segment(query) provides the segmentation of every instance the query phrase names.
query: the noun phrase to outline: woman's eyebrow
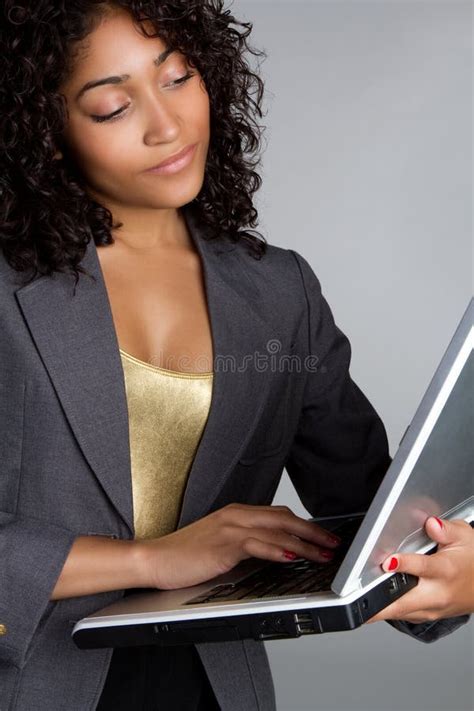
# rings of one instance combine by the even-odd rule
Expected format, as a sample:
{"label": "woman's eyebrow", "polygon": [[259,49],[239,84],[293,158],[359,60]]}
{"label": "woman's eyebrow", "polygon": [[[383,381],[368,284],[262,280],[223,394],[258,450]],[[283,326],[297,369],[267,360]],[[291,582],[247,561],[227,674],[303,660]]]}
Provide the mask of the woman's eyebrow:
{"label": "woman's eyebrow", "polygon": [[[89,81],[80,89],[75,98],[76,103],[82,95],[87,91],[96,87],[108,84],[120,84],[126,81],[131,77],[127,74],[121,74],[123,75],[112,76],[96,80]],[[172,48],[168,48],[152,60],[154,64],[159,67],[167,58],[171,54],[175,51]]]}

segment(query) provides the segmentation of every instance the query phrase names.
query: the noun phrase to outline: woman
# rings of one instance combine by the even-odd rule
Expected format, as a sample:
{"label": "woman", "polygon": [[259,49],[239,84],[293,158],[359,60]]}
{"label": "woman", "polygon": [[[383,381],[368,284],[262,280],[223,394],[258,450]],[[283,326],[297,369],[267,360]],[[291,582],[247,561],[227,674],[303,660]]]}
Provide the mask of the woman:
{"label": "woman", "polygon": [[[275,709],[273,684],[263,643],[254,641],[201,644],[182,648],[136,647],[79,651],[69,636],[76,620],[138,588],[172,589],[205,581],[252,556],[282,562],[301,556],[324,563],[338,544],[323,528],[271,503],[284,465],[311,515],[351,512],[368,506],[390,462],[385,430],[376,412],[349,376],[350,345],[334,321],[309,263],[295,251],[269,246],[241,227],[257,223],[252,197],[261,182],[252,159],[260,144],[254,114],[261,115],[262,83],[242,59],[250,26],[241,34],[230,26],[237,23],[219,1],[131,2],[102,3],[85,0],[62,3],[5,1],[2,20],[2,198],[0,278],[2,313],[1,365],[3,460],[0,540],[6,583],[0,594],[0,651],[3,700],[9,709],[241,709]],[[442,533],[429,517],[426,530],[441,549],[429,558],[429,573],[398,607],[389,606],[390,624],[427,642],[466,622],[473,600],[464,594],[472,565],[472,531],[464,521],[446,522]],[[241,365],[241,361],[265,346],[273,359],[275,348],[293,356],[311,356],[300,373]],[[400,556],[403,571],[423,573],[418,556]],[[214,367],[221,356],[232,360],[230,371]]]}

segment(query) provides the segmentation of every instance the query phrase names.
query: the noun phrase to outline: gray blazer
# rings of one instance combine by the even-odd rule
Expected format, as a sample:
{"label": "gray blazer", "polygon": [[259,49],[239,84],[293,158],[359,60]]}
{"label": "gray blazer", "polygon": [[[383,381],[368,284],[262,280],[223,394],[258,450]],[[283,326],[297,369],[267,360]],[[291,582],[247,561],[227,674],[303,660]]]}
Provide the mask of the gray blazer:
{"label": "gray blazer", "polygon": [[[108,669],[113,649],[79,650],[70,636],[75,621],[122,597],[122,590],[51,601],[51,594],[75,538],[80,535],[102,535],[128,540],[134,537],[127,405],[122,367],[112,315],[95,244],[90,241],[81,265],[96,279],[81,275],[74,294],[74,277],[56,272],[22,286],[21,277],[0,256],[0,564],[0,711],[91,711],[96,708]],[[285,466],[310,516],[366,510],[390,462],[386,433],[378,414],[349,375],[350,343],[336,325],[317,278],[308,262],[298,252],[269,245],[267,254],[260,262],[250,258],[244,245],[229,240],[208,241],[190,205],[184,210],[191,234],[202,259],[214,347],[214,388],[210,413],[189,476],[178,526],[182,527],[231,502],[270,505]],[[263,642],[249,640],[195,645],[223,711],[274,711],[276,707],[271,671]],[[392,622],[394,627],[424,642],[432,642],[468,621],[469,615],[420,625]]]}

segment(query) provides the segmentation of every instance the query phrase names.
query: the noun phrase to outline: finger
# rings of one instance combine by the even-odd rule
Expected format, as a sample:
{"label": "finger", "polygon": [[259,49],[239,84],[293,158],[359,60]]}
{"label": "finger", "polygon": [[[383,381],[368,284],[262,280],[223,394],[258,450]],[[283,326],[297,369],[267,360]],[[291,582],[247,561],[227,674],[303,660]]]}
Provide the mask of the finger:
{"label": "finger", "polygon": [[395,620],[409,622],[418,624],[428,622],[433,622],[442,618],[438,615],[436,615],[431,611],[418,610],[412,613],[390,613],[385,610],[378,613],[367,621],[365,624],[371,624],[371,623],[389,620]]}
{"label": "finger", "polygon": [[385,572],[391,572],[395,573],[402,572],[414,575],[414,576],[428,578],[436,575],[437,568],[436,564],[433,564],[432,557],[424,554],[417,554],[397,553],[390,556],[384,560],[381,566]]}
{"label": "finger", "polygon": [[424,525],[426,532],[431,539],[441,544],[446,544],[451,541],[448,540],[452,535],[454,527],[450,526],[450,521],[445,521],[435,516],[429,516]]}
{"label": "finger", "polygon": [[247,555],[240,559],[251,557],[278,562],[289,562],[289,560],[284,554],[282,547],[269,541],[262,540],[251,536],[247,536],[242,543],[242,551]]}
{"label": "finger", "polygon": [[279,529],[261,528],[254,527],[247,531],[244,531],[243,536],[244,541],[248,536],[279,546],[281,551],[288,550],[296,553],[297,557],[303,558],[321,563],[327,563],[331,559],[325,556],[326,553],[333,553],[326,550],[285,532]]}
{"label": "finger", "polygon": [[442,546],[456,544],[462,542],[465,538],[473,535],[473,529],[465,520],[452,520],[441,519],[431,515],[425,522],[425,529],[430,538]]}
{"label": "finger", "polygon": [[[425,521],[425,530],[432,540],[438,543],[439,549],[444,546],[462,543],[467,539],[474,537],[474,531],[468,523],[462,520],[442,520],[436,517],[432,516]],[[421,577],[431,577],[435,575],[437,566],[433,556],[421,554],[414,554],[396,553],[388,557],[382,562],[381,566],[385,572],[406,572]]]}
{"label": "finger", "polygon": [[[289,551],[277,543],[248,535],[242,542],[241,549],[246,555],[240,557],[240,559],[251,557],[279,562],[291,562],[296,558],[290,558],[285,554],[289,553],[296,553],[294,543]],[[323,558],[324,562],[329,562]],[[306,557],[302,555],[298,557]]]}
{"label": "finger", "polygon": [[278,512],[272,512],[271,526],[275,527],[275,523],[274,516],[278,516],[278,520],[282,529],[290,534],[295,535],[305,540],[324,547],[335,548],[341,543],[341,539],[336,535],[326,530],[313,521],[309,521],[300,517],[295,514],[287,507],[281,507]]}
{"label": "finger", "polygon": [[287,506],[273,506],[266,509],[259,507],[260,511],[254,507],[235,509],[233,514],[235,518],[235,523],[248,527],[266,527],[274,529],[278,528],[287,533],[312,543],[316,545],[333,549],[337,547],[341,542],[340,538],[336,535],[331,533],[313,522],[302,518],[293,513]]}
{"label": "finger", "polygon": [[381,621],[386,618],[382,617],[382,613],[378,612],[380,613],[378,613],[366,621],[365,624],[370,624],[376,622]]}

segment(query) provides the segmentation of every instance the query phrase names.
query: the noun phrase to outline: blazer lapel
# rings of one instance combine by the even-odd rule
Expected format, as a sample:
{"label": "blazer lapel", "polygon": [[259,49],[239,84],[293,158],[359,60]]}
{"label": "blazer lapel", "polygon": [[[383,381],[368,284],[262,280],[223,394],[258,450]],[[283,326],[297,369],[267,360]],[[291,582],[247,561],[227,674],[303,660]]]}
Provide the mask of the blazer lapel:
{"label": "blazer lapel", "polygon": [[277,333],[266,321],[262,308],[263,300],[248,277],[245,263],[234,243],[228,240],[206,241],[191,209],[184,212],[189,229],[202,259],[208,308],[213,340],[214,363],[213,393],[208,419],[188,477],[178,528],[200,518],[208,512],[238,460],[255,427],[270,387],[271,369],[259,370],[255,368],[255,354],[263,351],[266,345]]}
{"label": "blazer lapel", "polygon": [[[69,423],[86,460],[133,537],[134,533],[128,417],[124,377],[112,313],[95,243],[91,239],[81,264],[95,280],[81,274],[74,293],[74,276],[57,272],[39,278],[16,291],[16,297],[38,351],[51,380]],[[247,277],[244,263],[235,245],[228,239],[208,241],[189,204],[183,211],[189,230],[201,257],[214,350],[214,378],[210,411],[187,482],[178,528],[198,519],[207,513],[236,463],[256,424],[270,386],[270,370],[257,370],[251,357],[278,334],[265,321],[256,287]]]}

